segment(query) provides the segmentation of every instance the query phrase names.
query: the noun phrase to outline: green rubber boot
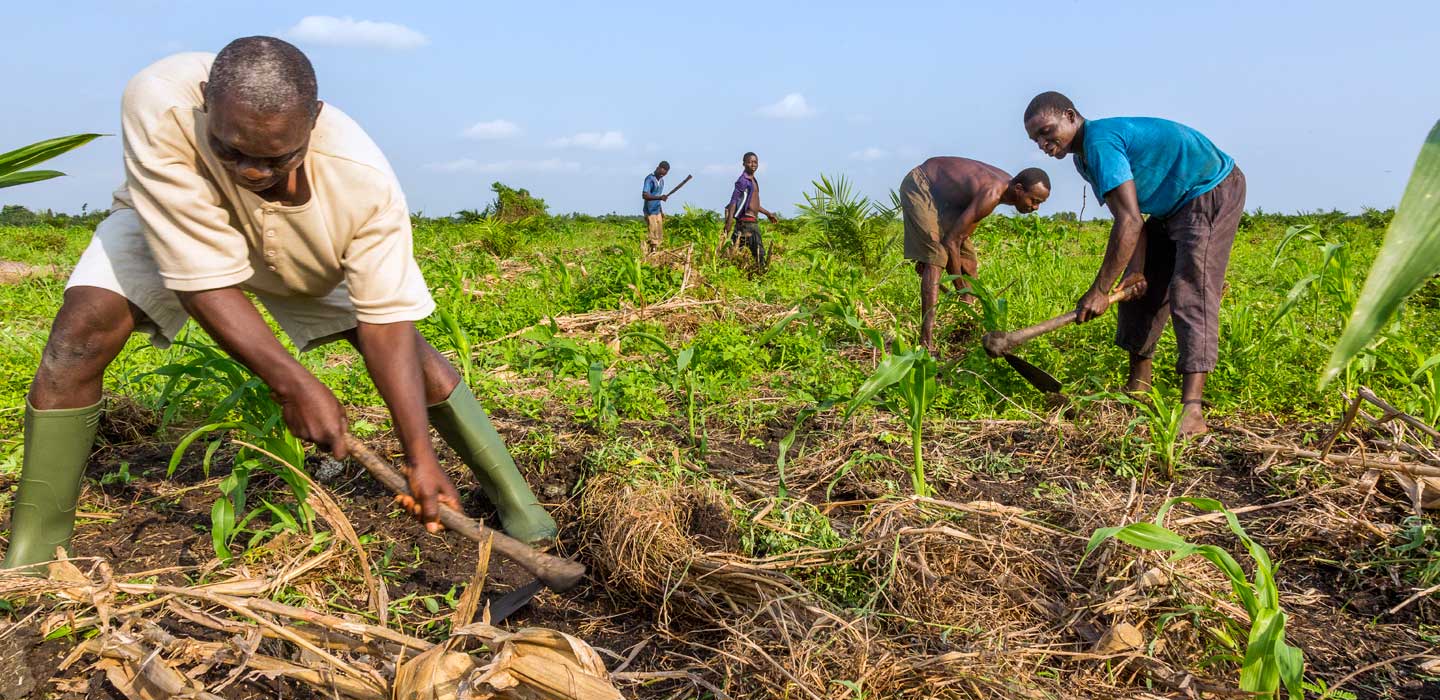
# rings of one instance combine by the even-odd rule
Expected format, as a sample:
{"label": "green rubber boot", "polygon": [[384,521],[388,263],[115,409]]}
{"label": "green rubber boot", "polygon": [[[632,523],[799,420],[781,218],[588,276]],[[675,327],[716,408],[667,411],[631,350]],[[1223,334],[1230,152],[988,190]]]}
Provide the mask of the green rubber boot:
{"label": "green rubber boot", "polygon": [[24,418],[24,457],[20,483],[13,502],[9,547],[0,569],[11,569],[54,560],[56,548],[62,546],[69,550],[82,476],[95,438],[100,414],[100,403],[80,408],[44,410],[34,409],[27,400]]}
{"label": "green rubber boot", "polygon": [[489,500],[497,509],[505,532],[523,542],[536,543],[555,538],[557,531],[556,523],[536,499],[484,410],[465,383],[461,381],[444,402],[430,406],[428,410],[430,421],[442,437],[472,470]]}

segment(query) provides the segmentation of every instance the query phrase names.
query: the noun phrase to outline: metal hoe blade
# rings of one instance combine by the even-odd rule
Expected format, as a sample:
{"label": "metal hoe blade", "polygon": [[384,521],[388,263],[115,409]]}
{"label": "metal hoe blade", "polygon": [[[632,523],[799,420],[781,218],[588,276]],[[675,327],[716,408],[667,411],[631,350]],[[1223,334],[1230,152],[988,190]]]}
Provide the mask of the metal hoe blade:
{"label": "metal hoe blade", "polygon": [[522,608],[529,604],[541,588],[543,584],[539,580],[534,580],[509,592],[490,602],[489,606],[490,616],[490,624],[497,625]]}
{"label": "metal hoe blade", "polygon": [[1058,380],[1044,370],[1016,356],[1009,354],[1005,354],[1003,359],[1028,382],[1037,389],[1046,394],[1059,393],[1062,385]]}

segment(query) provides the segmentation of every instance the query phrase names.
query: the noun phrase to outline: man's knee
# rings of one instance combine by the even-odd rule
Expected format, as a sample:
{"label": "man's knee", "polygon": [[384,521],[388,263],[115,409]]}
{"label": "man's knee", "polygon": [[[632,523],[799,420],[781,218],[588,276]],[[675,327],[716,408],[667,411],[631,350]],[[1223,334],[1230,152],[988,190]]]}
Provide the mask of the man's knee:
{"label": "man's knee", "polygon": [[102,369],[124,346],[131,332],[135,329],[138,312],[127,300],[113,292],[92,288],[78,287],[67,290],[64,302],[56,317],[42,357],[42,366],[51,365],[58,369],[81,369],[89,365],[100,364]]}

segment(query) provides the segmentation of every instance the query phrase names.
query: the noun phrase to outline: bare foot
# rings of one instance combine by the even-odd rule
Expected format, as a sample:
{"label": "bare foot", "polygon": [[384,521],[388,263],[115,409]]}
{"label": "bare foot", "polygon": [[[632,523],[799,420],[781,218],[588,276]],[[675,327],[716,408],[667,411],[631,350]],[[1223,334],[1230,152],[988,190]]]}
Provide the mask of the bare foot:
{"label": "bare foot", "polygon": [[1208,433],[1208,426],[1203,415],[1203,405],[1198,402],[1192,403],[1188,402],[1183,405],[1179,433],[1180,437],[1194,437]]}
{"label": "bare foot", "polygon": [[1146,394],[1152,389],[1153,365],[1151,359],[1132,354],[1130,361],[1128,377],[1123,389],[1126,394]]}
{"label": "bare foot", "polygon": [[1123,393],[1134,395],[1138,394],[1140,395],[1147,394],[1151,389],[1151,385],[1150,381],[1133,378],[1128,379],[1123,388]]}

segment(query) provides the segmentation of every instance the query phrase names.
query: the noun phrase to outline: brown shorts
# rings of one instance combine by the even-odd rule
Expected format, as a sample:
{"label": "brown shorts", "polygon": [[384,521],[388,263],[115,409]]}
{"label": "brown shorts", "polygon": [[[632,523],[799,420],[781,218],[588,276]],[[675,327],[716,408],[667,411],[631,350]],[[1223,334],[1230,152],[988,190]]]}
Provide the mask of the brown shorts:
{"label": "brown shorts", "polygon": [[[899,190],[904,230],[904,257],[909,260],[926,263],[943,269],[948,268],[949,254],[943,243],[939,210],[933,198],[928,178],[920,167],[915,167],[904,177]],[[972,272],[979,266],[973,241],[968,237],[960,242],[961,268]]]}
{"label": "brown shorts", "polygon": [[1147,294],[1136,300],[1119,304],[1116,345],[1143,357],[1151,357],[1167,322],[1173,320],[1178,349],[1177,370],[1181,373],[1207,373],[1213,371],[1218,361],[1219,313],[1225,274],[1245,202],[1247,181],[1237,165],[1223,181],[1166,217],[1151,216],[1145,223],[1141,234],[1145,249],[1144,273],[1148,284]]}
{"label": "brown shorts", "polygon": [[657,250],[662,247],[664,243],[663,224],[663,214],[653,214],[645,215],[646,226],[647,230],[647,244],[651,250]]}

